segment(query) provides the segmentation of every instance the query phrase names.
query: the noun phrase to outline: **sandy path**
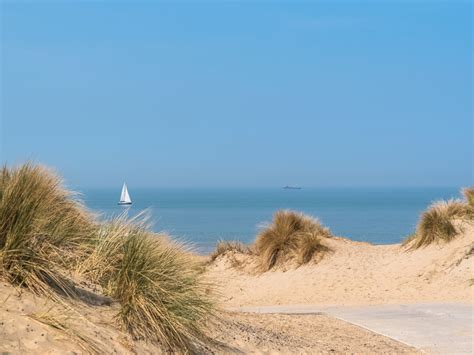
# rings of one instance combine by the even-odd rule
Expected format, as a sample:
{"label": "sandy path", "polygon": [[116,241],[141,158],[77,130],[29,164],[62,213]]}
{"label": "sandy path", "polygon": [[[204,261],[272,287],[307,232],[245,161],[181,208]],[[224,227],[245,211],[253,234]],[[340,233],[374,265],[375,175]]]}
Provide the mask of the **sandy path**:
{"label": "sandy path", "polygon": [[217,352],[264,354],[268,353],[295,354],[323,354],[346,353],[369,354],[409,354],[420,353],[416,349],[384,336],[379,335],[365,329],[325,315],[254,314],[236,313],[229,313],[225,315],[223,323],[210,331],[218,341],[228,345]]}
{"label": "sandy path", "polygon": [[453,354],[472,354],[474,350],[473,336],[474,332],[474,306],[465,304],[412,304],[408,305],[358,306],[344,307],[326,307],[305,305],[262,307],[248,307],[239,309],[239,311],[246,312],[269,314],[319,314],[323,313],[362,327],[369,330],[386,336],[430,353]]}
{"label": "sandy path", "polygon": [[[241,314],[222,312],[220,322],[208,325],[207,335],[214,340],[214,344],[198,349],[202,354],[243,353],[261,354],[266,353],[345,353],[349,350],[361,353],[414,353],[415,349],[388,338],[336,319],[321,315],[302,316],[298,315]],[[114,327],[114,314],[118,311],[116,307],[85,307],[80,314],[65,314],[61,308],[53,313],[70,326],[71,333],[58,330],[33,318],[32,315],[51,311],[51,307],[58,308],[54,304],[40,297],[36,297],[26,291],[21,293],[6,283],[0,281],[0,353],[25,354],[86,354],[93,349],[83,347],[78,336],[100,346],[99,354],[158,354],[165,353],[159,346],[141,341],[133,341],[125,334]]]}

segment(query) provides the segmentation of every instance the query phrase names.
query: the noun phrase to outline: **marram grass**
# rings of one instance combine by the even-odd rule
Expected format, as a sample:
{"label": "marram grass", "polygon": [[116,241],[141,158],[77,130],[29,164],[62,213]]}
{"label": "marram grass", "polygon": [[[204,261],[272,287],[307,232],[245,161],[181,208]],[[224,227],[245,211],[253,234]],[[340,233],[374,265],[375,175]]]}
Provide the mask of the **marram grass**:
{"label": "marram grass", "polygon": [[455,225],[454,220],[474,221],[474,206],[469,201],[469,192],[473,189],[465,189],[464,193],[468,202],[459,200],[439,201],[434,203],[425,211],[421,214],[415,233],[406,238],[402,244],[410,249],[415,249],[435,243],[448,242],[455,238],[459,232]]}
{"label": "marram grass", "polygon": [[283,263],[289,260],[296,260],[300,265],[311,261],[316,254],[324,254],[328,249],[320,242],[325,238],[332,237],[328,228],[322,226],[318,220],[300,213],[292,211],[280,210],[275,213],[272,223],[262,230],[258,235],[256,239],[255,246],[256,253],[258,254],[263,271],[269,270],[275,266]]}
{"label": "marram grass", "polygon": [[213,252],[210,256],[209,262],[214,262],[219,256],[224,255],[230,252],[236,252],[240,254],[245,254],[249,255],[254,253],[251,247],[242,243],[238,241],[231,241],[219,240]]}
{"label": "marram grass", "polygon": [[67,309],[56,310],[50,309],[48,311],[28,314],[28,316],[38,322],[46,325],[57,330],[78,345],[85,353],[92,354],[102,354],[106,353],[108,349],[106,347],[103,343],[89,336],[79,327],[73,325],[73,318],[77,318],[77,315],[73,314]]}
{"label": "marram grass", "polygon": [[212,315],[213,304],[208,293],[208,285],[201,280],[201,268],[185,250],[168,240],[167,236],[149,232],[145,226],[128,222],[121,217],[104,226],[100,232],[95,250],[85,262],[91,279],[100,284],[108,295],[119,301],[122,306],[118,315],[118,319],[124,328],[137,339],[145,339],[159,342],[169,349],[191,350],[192,344],[204,338],[201,328],[202,323]]}
{"label": "marram grass", "polygon": [[173,243],[165,236],[152,233],[141,223],[120,218],[109,222],[97,222],[84,208],[74,195],[62,187],[61,180],[47,169],[37,165],[26,164],[13,170],[3,166],[0,172],[0,277],[12,283],[27,288],[33,292],[64,302],[76,297],[74,275],[101,286],[105,293],[120,303],[120,309],[117,318],[122,327],[134,337],[160,343],[168,350],[190,351],[195,344],[206,340],[202,330],[204,320],[212,315],[213,305],[208,286],[201,278],[202,266],[195,263],[191,255],[180,246]]}
{"label": "marram grass", "polygon": [[79,202],[75,199],[75,195],[62,187],[61,181],[56,175],[42,167],[28,164],[14,169],[9,169],[4,166],[0,172],[0,273],[11,282],[26,287],[35,293],[51,295],[55,292],[72,295],[73,291],[71,284],[63,275],[67,267],[80,259],[80,251],[94,229],[94,224]]}
{"label": "marram grass", "polygon": [[470,206],[474,208],[474,187],[467,187],[462,190],[464,196],[467,202]]}

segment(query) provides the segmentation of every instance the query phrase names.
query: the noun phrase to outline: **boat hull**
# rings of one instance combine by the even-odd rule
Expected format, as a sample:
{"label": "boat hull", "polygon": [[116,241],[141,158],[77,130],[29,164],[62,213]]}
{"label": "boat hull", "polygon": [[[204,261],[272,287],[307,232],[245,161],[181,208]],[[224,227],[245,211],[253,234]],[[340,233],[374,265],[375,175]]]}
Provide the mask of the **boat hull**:
{"label": "boat hull", "polygon": [[130,205],[133,203],[129,202],[119,202],[116,204],[121,205]]}

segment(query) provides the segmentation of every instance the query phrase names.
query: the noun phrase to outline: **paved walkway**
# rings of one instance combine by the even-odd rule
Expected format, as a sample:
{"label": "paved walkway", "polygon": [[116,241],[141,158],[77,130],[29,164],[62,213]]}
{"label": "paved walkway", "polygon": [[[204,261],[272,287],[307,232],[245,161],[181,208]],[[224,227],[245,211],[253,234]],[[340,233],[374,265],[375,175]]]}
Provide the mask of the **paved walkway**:
{"label": "paved walkway", "polygon": [[323,307],[307,305],[274,306],[270,307],[245,307],[231,310],[244,312],[263,313],[309,314],[324,313],[402,342],[430,353],[453,354],[474,354],[474,305],[460,304],[446,304],[423,304],[338,307]]}

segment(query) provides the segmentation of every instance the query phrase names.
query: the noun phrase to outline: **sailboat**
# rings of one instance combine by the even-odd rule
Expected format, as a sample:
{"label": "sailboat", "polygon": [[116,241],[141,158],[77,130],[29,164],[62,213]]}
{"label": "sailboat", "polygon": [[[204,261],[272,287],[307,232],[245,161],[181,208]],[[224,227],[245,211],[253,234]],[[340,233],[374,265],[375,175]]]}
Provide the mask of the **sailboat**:
{"label": "sailboat", "polygon": [[127,183],[124,183],[122,189],[120,200],[118,203],[120,205],[131,205],[132,203],[126,184]]}

